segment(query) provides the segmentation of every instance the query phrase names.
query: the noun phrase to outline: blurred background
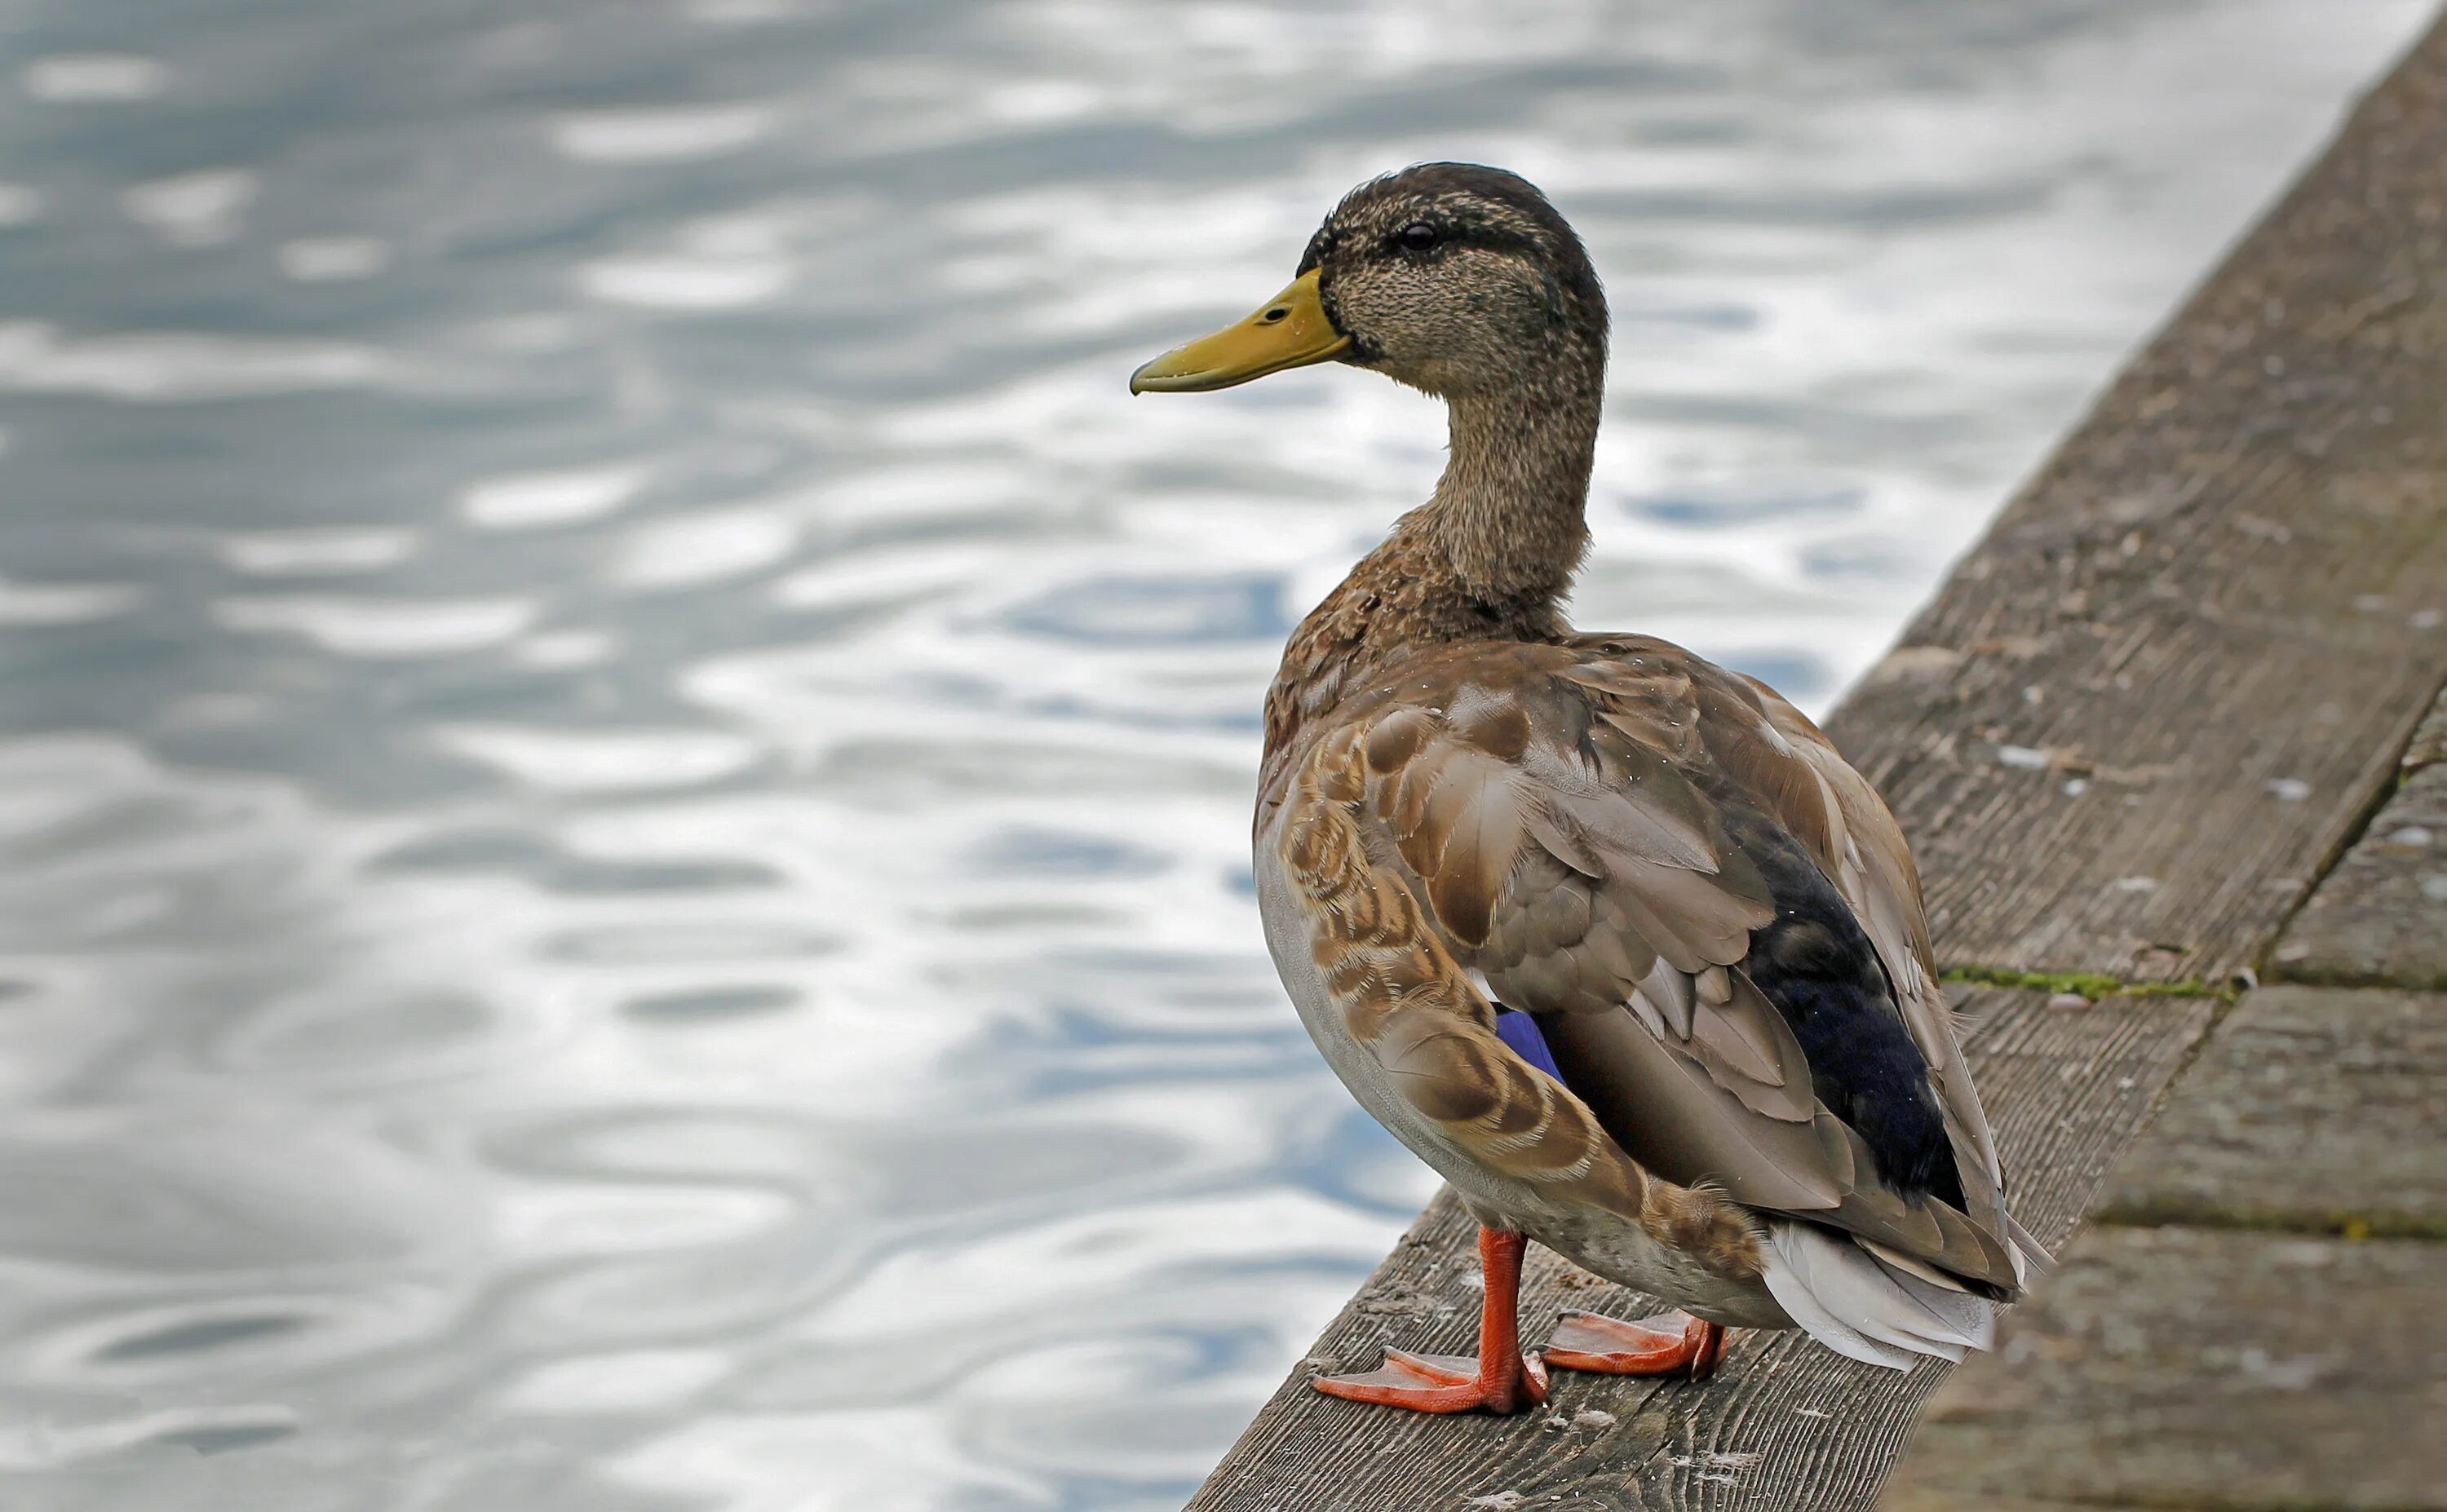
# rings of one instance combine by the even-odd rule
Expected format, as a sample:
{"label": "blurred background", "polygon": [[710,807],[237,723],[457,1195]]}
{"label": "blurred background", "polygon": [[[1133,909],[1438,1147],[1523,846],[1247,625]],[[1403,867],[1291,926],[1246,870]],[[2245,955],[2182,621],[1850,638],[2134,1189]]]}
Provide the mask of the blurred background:
{"label": "blurred background", "polygon": [[1337,368],[1200,399],[1128,398],[1129,369],[1278,289],[1331,201],[1359,178],[1432,156],[1495,161],[1539,180],[1585,234],[1615,301],[1617,350],[1580,622],[1671,635],[1822,708],[1879,650],[2115,364],[2308,155],[2424,17],[2425,0],[1650,0],[1612,5],[1072,0],[19,0],[0,15],[0,1507],[98,1510],[1159,1508],[1177,1504],[1431,1190],[1428,1178],[1334,1086],[1281,999],[1259,938],[1244,852],[1261,691],[1288,626],[1433,481],[1444,431],[1430,401]]}

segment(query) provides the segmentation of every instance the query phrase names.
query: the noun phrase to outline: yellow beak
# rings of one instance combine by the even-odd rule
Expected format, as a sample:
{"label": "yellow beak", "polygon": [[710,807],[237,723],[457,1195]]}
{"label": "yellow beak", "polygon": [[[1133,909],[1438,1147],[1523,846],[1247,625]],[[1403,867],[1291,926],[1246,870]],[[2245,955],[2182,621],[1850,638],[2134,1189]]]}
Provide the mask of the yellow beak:
{"label": "yellow beak", "polygon": [[1227,387],[1278,371],[1328,360],[1350,349],[1353,339],[1337,331],[1322,306],[1317,270],[1302,274],[1249,317],[1167,352],[1139,368],[1130,378],[1131,393],[1204,391]]}

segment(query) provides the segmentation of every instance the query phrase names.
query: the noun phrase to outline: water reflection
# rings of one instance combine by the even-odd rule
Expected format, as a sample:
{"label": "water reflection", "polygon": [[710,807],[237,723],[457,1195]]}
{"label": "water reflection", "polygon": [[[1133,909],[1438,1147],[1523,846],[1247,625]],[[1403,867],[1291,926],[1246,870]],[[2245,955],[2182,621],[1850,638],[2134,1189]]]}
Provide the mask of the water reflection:
{"label": "water reflection", "polygon": [[1284,629],[1435,472],[1443,438],[1431,406],[1380,382],[1318,370],[1198,401],[1128,400],[1129,368],[1276,287],[1322,208],[1359,176],[1430,155],[1502,161],[1544,181],[1586,233],[1616,300],[1619,351],[1581,617],[1678,636],[1822,703],[1874,653],[2017,475],[2420,18],[2419,0],[2051,0],[2001,14],[1870,0],[1484,7],[528,0],[492,7],[51,0],[9,22],[0,73],[0,1501],[65,1509],[1141,1507],[1175,1503],[1427,1191],[1423,1175],[1329,1085],[1258,949],[1244,842],[1259,695]]}

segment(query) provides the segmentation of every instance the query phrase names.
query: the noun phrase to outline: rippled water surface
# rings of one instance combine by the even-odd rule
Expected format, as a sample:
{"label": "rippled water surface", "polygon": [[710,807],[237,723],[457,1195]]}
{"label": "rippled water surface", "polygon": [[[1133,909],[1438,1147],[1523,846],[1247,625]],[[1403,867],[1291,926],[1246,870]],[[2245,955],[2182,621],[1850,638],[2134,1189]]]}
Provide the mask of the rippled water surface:
{"label": "rippled water surface", "polygon": [[1582,620],[1677,636],[1821,705],[1876,652],[2096,384],[2314,146],[2419,20],[2420,0],[2031,0],[2013,7],[1841,0],[1570,5],[679,0],[27,0],[0,17],[0,1469],[9,1509],[1121,1508],[1176,1503],[1428,1191],[1428,1180],[1334,1087],[1281,1000],[1258,939],[1244,850],[1260,694],[1288,624],[1434,475],[1443,435],[1432,405],[1366,374],[1321,369],[1206,399],[1127,398],[1133,363],[1274,291],[1331,198],[1362,176],[1431,155],[1503,161],[1541,180],[1585,232],[1617,305],[1618,351]]}

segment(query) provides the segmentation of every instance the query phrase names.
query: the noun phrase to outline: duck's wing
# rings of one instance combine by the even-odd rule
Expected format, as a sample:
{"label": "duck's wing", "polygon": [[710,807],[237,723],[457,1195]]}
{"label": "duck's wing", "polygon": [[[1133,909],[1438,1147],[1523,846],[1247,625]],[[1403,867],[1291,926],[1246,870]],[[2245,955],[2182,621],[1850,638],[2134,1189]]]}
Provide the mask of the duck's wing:
{"label": "duck's wing", "polygon": [[2048,1257],[2006,1210],[2001,1170],[1991,1129],[1970,1076],[1939,975],[1917,868],[1901,827],[1871,784],[1849,765],[1817,726],[1763,681],[1743,676],[1769,722],[1811,768],[1823,786],[1822,806],[1829,817],[1827,870],[1873,943],[1911,1037],[1927,1063],[1959,1162],[1968,1210],[2008,1239],[2020,1272],[2024,1261],[2044,1267]]}
{"label": "duck's wing", "polygon": [[1570,1091],[1631,1161],[1672,1182],[1720,1191],[1746,1206],[1849,1231],[1892,1267],[1935,1282],[2008,1295],[2020,1280],[1992,1145],[1937,991],[1908,853],[1872,791],[1787,704],[1669,644],[1629,637],[1556,646],[1463,646],[1422,654],[1336,714],[1340,746],[1355,754],[1337,791],[1371,867],[1419,905],[1445,950],[1500,1003],[1534,1014]]}

